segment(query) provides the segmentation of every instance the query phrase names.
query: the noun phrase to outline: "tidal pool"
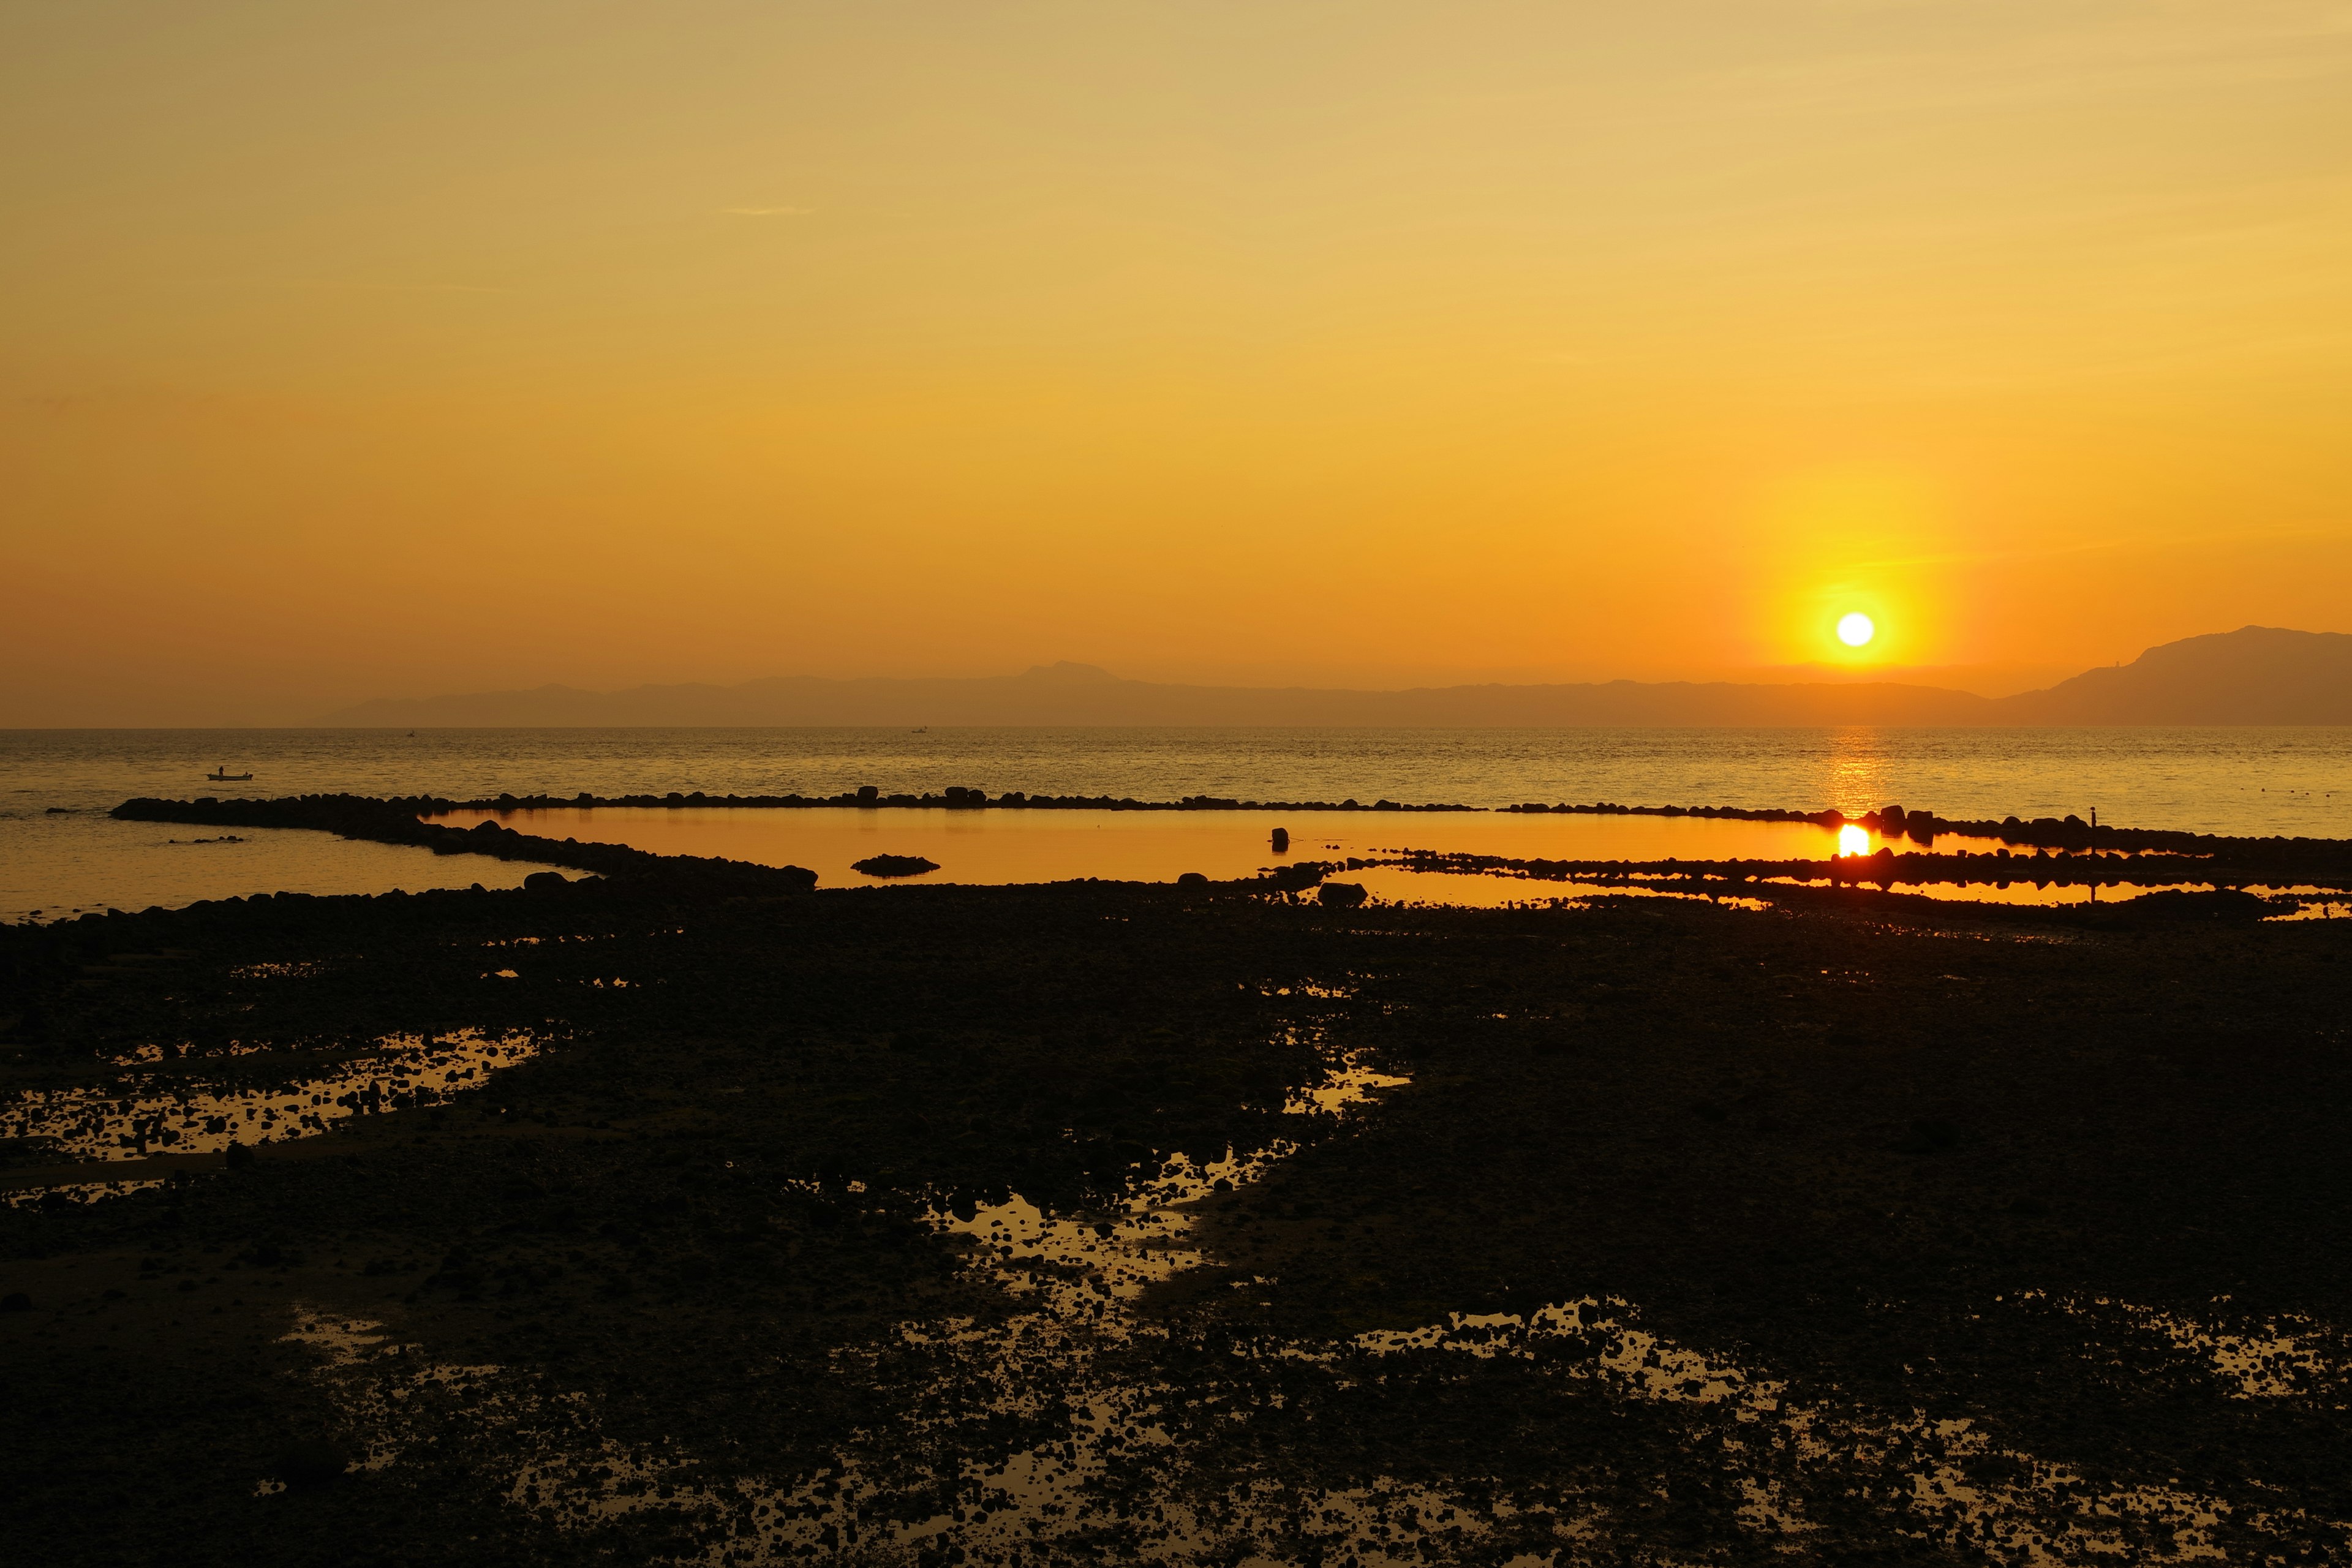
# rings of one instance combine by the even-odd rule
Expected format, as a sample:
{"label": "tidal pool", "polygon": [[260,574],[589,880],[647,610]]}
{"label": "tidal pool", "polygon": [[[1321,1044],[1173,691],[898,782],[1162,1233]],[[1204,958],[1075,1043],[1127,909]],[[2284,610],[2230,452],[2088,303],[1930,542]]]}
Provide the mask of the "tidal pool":
{"label": "tidal pool", "polygon": [[215,1153],[240,1145],[284,1142],[320,1135],[345,1120],[395,1110],[444,1104],[459,1093],[486,1086],[494,1073],[536,1056],[541,1042],[525,1033],[491,1037],[470,1027],[434,1037],[387,1037],[362,1048],[324,1057],[308,1075],[250,1082],[236,1082],[222,1068],[259,1063],[260,1056],[191,1058],[183,1071],[169,1068],[172,1053],[152,1046],[125,1059],[155,1065],[109,1086],[26,1089],[0,1107],[0,1138],[25,1141],[66,1163],[87,1169],[90,1180],[58,1184],[54,1172],[20,1183],[12,1202],[35,1201],[46,1191],[85,1202],[158,1184],[160,1179],[105,1179],[107,1164],[157,1156]]}
{"label": "tidal pool", "polygon": [[[1701,818],[1554,814],[999,809],[678,806],[454,812],[434,819],[462,829],[489,819],[532,836],[625,845],[654,853],[713,857],[816,870],[820,888],[877,885],[852,865],[877,854],[918,855],[938,862],[938,871],[894,881],[1001,885],[1078,879],[1170,881],[1189,871],[1228,881],[1295,861],[1355,858],[1379,862],[1425,855],[1475,855],[1519,860],[1818,859],[1923,848],[1917,841],[1865,828]],[[1547,905],[1602,896],[1706,897],[1752,907],[1732,891],[1583,878],[1557,881],[1496,869],[1374,863],[1333,879],[1361,884],[1377,901],[1486,908]],[[2036,858],[2030,850],[1996,861],[1997,842],[1943,833],[1934,842],[1944,855],[1964,848],[1984,862],[1979,880],[1891,883],[1894,889],[1953,901],[2041,906],[2118,902],[2160,887],[2035,881],[2084,862],[2084,857]],[[2352,911],[2343,894],[2305,886],[2275,889],[2302,897],[2305,919]],[[1286,851],[1270,847],[1276,827],[1289,834]],[[2160,886],[2196,891],[2211,884],[2182,881]]]}
{"label": "tidal pool", "polygon": [[[888,808],[737,808],[681,806],[455,812],[432,819],[462,830],[488,818],[529,835],[625,845],[654,853],[704,856],[814,869],[823,887],[870,885],[874,879],[851,870],[853,863],[878,853],[925,856],[941,868],[919,880],[997,885],[1086,879],[1170,882],[1187,871],[1221,880],[1247,877],[1283,862],[1423,851],[1538,858],[1627,860],[1826,858],[1838,852],[1840,833],[1807,823],[1765,823],[1700,818],[1473,812],[1446,813]],[[1867,849],[1916,844],[1849,827],[1867,834]],[[1286,853],[1269,847],[1276,827],[1290,836]]]}

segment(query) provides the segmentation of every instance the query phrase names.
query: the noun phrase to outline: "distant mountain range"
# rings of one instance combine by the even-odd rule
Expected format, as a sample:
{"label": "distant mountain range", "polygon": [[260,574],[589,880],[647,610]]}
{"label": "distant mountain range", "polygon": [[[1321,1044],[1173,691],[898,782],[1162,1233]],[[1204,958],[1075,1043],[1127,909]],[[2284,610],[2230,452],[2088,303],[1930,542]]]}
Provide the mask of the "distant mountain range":
{"label": "distant mountain range", "polygon": [[599,693],[568,687],[363,702],[315,721],[331,727],[474,728],[906,725],[1009,726],[1650,727],[2159,725],[2352,725],[2352,635],[2249,626],[2154,647],[2130,664],[2094,669],[2044,689],[1996,699],[1933,687],[1891,683],[1689,683],[1487,684],[1390,690],[1191,686],[1124,679],[1095,667],[1064,662],[1010,676],[965,679],[766,679],[731,686],[688,683]]}

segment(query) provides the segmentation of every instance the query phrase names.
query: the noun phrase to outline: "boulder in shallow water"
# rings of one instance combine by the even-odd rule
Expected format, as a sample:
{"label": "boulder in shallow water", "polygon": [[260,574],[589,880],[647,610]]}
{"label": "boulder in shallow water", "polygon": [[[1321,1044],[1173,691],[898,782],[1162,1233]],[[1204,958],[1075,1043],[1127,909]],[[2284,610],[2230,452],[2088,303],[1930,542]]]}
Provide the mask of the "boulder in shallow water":
{"label": "boulder in shallow water", "polygon": [[877,878],[898,878],[915,876],[940,869],[938,863],[922,857],[884,854],[868,858],[854,863],[851,868],[866,876]]}
{"label": "boulder in shallow water", "polygon": [[1325,906],[1341,908],[1354,908],[1363,905],[1368,900],[1368,890],[1360,884],[1324,881],[1317,890],[1318,902]]}
{"label": "boulder in shallow water", "polygon": [[559,890],[570,887],[570,879],[556,871],[540,871],[528,874],[523,880],[522,886],[526,890],[536,891]]}

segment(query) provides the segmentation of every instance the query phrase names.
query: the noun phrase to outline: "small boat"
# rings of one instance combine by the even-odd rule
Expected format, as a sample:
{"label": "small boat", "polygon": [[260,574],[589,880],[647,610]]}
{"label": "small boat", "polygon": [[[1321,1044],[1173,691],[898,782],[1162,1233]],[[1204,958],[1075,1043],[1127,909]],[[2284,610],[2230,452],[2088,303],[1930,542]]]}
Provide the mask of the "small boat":
{"label": "small boat", "polygon": [[222,764],[212,773],[205,776],[208,782],[250,782],[254,776],[250,772],[236,774],[230,774],[226,772],[226,764]]}

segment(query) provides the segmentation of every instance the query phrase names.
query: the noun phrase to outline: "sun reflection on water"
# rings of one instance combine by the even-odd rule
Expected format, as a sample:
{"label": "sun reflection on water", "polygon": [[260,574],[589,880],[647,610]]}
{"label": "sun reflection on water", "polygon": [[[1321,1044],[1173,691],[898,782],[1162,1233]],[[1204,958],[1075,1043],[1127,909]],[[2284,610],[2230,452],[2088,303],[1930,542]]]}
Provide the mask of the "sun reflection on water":
{"label": "sun reflection on water", "polygon": [[1865,856],[1870,853],[1870,835],[1867,829],[1856,824],[1846,824],[1838,828],[1836,854],[1841,857],[1853,857]]}
{"label": "sun reflection on water", "polygon": [[1826,804],[1849,816],[1858,816],[1885,803],[1889,757],[1881,731],[1859,727],[1838,731],[1832,738],[1827,761]]}

